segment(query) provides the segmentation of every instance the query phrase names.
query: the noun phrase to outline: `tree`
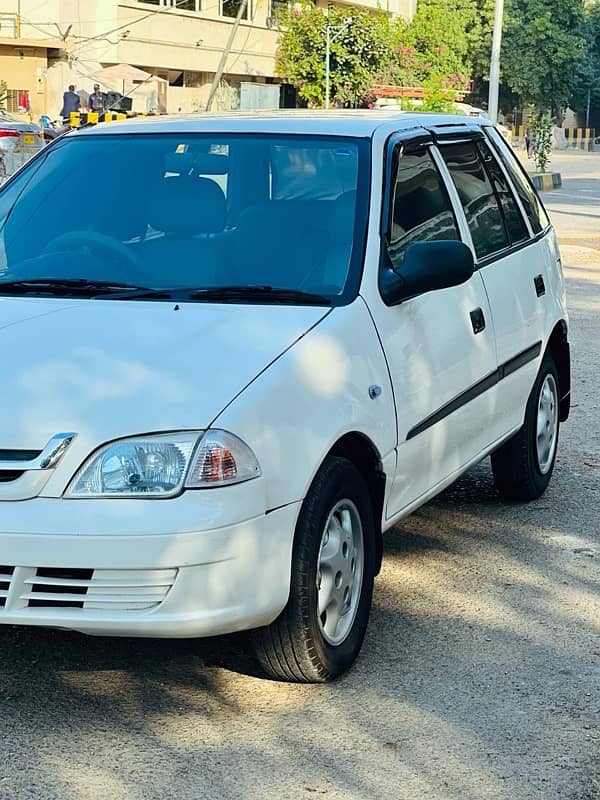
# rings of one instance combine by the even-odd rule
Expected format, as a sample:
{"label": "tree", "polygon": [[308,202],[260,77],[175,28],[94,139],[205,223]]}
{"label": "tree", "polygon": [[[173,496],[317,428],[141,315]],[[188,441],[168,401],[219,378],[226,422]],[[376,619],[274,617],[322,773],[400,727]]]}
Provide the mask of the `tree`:
{"label": "tree", "polygon": [[399,59],[397,75],[400,83],[408,85],[420,84],[437,76],[463,75],[465,84],[469,78],[488,75],[492,33],[494,0],[420,0],[414,18],[409,22],[400,20],[396,23]]}
{"label": "tree", "polygon": [[586,113],[589,99],[591,108],[600,108],[600,0],[596,0],[587,4],[584,10],[584,17],[583,34],[585,41],[585,49],[577,73],[577,82],[570,103],[572,108],[582,114]]}
{"label": "tree", "polygon": [[[449,3],[444,0],[423,0],[418,5],[416,14],[410,23],[399,19],[397,23],[397,33],[400,58],[398,62],[398,82],[405,85],[410,85],[407,78],[420,84],[434,76],[464,75],[465,79],[470,74],[471,66],[469,55],[469,36],[467,32],[467,24],[472,18],[471,12],[465,17],[465,6],[475,5],[473,0],[455,0]],[[410,57],[410,69],[407,73],[403,63],[402,55]]]}
{"label": "tree", "polygon": [[[277,56],[277,74],[286,81],[297,88],[300,97],[311,105],[322,105],[325,97],[325,73],[326,29],[329,24],[332,30],[330,64],[330,96],[334,102],[357,104],[384,72],[393,54],[392,31],[388,17],[383,11],[374,13],[354,7],[350,10],[333,6],[328,11],[311,3],[304,3],[299,6],[285,8],[277,15],[281,31]],[[350,24],[345,24],[349,16],[353,19]]]}
{"label": "tree", "polygon": [[584,0],[511,0],[508,10],[508,16],[502,53],[503,79],[524,103],[532,103],[540,112],[550,108],[557,116],[568,100],[577,84],[577,74],[585,49],[585,41],[583,35],[584,11]]}

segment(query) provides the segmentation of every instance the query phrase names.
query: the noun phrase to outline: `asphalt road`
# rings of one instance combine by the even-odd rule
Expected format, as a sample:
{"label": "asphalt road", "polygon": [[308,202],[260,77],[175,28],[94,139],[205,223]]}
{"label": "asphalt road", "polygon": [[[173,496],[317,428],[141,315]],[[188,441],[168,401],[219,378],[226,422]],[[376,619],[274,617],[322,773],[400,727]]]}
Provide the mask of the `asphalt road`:
{"label": "asphalt road", "polygon": [[387,536],[385,565],[376,585],[375,606],[363,653],[354,670],[333,685],[319,687],[278,684],[253,676],[251,664],[238,654],[237,638],[195,642],[92,639],[69,633],[15,629],[0,629],[0,798],[40,798],[49,800],[201,798],[259,800],[312,797],[401,800],[590,800],[600,798],[600,487],[600,361],[600,156],[554,160],[566,176],[564,190],[549,197],[548,205],[564,241],[572,325],[574,409],[563,433],[556,473],[549,492],[536,504],[507,507],[498,500],[486,462]]}

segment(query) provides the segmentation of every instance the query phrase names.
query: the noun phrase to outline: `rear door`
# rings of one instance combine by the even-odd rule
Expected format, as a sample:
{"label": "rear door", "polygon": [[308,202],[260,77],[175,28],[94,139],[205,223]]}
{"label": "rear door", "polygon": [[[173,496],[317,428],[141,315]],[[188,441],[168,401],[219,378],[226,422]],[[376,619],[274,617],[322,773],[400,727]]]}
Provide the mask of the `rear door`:
{"label": "rear door", "polygon": [[525,406],[538,369],[544,337],[544,293],[540,286],[544,283],[547,257],[543,231],[548,224],[540,205],[534,206],[535,194],[529,199],[531,218],[524,213],[523,203],[514,192],[506,170],[498,159],[492,144],[479,132],[460,142],[440,144],[440,151],[454,182],[464,210],[478,268],[489,299],[496,338],[498,379],[496,401],[498,405],[494,423],[495,433],[500,436],[522,425]]}

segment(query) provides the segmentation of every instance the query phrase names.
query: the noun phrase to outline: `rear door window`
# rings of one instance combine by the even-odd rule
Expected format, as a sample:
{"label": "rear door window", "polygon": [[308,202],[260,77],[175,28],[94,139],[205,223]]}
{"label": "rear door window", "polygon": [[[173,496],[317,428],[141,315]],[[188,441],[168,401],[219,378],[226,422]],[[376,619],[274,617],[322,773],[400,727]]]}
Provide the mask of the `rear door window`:
{"label": "rear door window", "polygon": [[479,155],[475,142],[467,142],[459,144],[443,145],[440,151],[448,167],[462,204],[471,234],[477,258],[481,260],[508,247],[509,241],[503,218],[496,195]]}
{"label": "rear door window", "polygon": [[505,175],[497,161],[488,144],[484,141],[479,141],[477,145],[481,156],[485,164],[489,176],[503,211],[508,235],[512,245],[528,240],[529,234],[525,222]]}
{"label": "rear door window", "polygon": [[499,132],[494,128],[486,126],[485,131],[494,144],[513,183],[529,220],[534,234],[546,229],[550,223],[547,215],[540,201],[534,188],[518,158]]}

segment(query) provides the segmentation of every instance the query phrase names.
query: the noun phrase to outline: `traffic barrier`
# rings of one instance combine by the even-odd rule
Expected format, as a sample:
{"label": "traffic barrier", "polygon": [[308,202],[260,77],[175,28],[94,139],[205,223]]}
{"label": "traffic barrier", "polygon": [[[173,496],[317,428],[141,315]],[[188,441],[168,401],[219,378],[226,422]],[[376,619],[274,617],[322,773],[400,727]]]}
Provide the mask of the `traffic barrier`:
{"label": "traffic barrier", "polygon": [[534,185],[538,191],[547,191],[559,188],[562,186],[562,182],[561,173],[530,173],[530,177]]}
{"label": "traffic barrier", "polygon": [[594,145],[596,130],[591,128],[563,128],[568,149],[577,149],[588,152],[594,149]]}
{"label": "traffic barrier", "polygon": [[101,113],[95,112],[71,112],[69,116],[69,126],[72,128],[78,128],[84,126],[96,124],[100,122],[112,122],[130,119],[138,117],[161,116],[166,114],[166,112],[132,112],[110,111],[106,111]]}

